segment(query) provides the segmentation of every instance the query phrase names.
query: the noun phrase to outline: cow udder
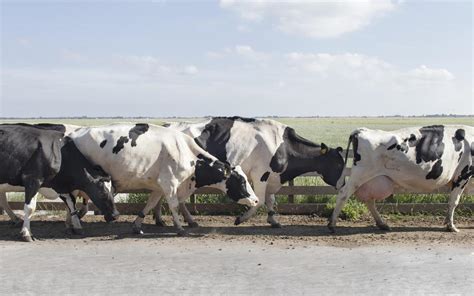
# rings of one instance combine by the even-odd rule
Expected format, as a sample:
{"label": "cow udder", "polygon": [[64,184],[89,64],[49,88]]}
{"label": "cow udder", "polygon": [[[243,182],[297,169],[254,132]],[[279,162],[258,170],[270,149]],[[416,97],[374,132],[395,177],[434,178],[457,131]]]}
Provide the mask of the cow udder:
{"label": "cow udder", "polygon": [[355,193],[356,197],[361,201],[365,202],[371,200],[382,200],[390,196],[394,191],[394,184],[392,180],[386,176],[378,176],[365,183],[357,189]]}

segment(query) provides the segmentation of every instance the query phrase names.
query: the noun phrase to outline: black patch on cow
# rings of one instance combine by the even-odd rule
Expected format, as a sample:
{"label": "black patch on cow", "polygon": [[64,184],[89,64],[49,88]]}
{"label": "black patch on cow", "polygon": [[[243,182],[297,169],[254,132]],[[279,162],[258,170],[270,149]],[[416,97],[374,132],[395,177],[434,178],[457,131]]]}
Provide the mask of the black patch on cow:
{"label": "black patch on cow", "polygon": [[261,177],[260,181],[262,182],[266,182],[268,180],[270,173],[271,172],[265,172]]}
{"label": "black patch on cow", "polygon": [[106,146],[107,140],[106,139],[104,140],[100,143],[100,147],[103,148],[104,148],[105,144]]}
{"label": "black patch on cow", "polygon": [[[461,183],[466,180],[469,180],[472,176],[474,172],[473,170],[473,166],[466,165],[462,170],[459,176],[452,184],[452,189],[461,186]],[[462,185],[464,187],[469,182],[467,182]]]}
{"label": "black patch on cow", "polygon": [[137,123],[129,132],[129,137],[132,141],[130,146],[134,147],[138,144],[136,142],[138,138],[138,137],[148,131],[149,127],[149,125],[145,123]]}
{"label": "black patch on cow", "polygon": [[226,184],[227,194],[232,200],[237,201],[240,199],[245,198],[250,196],[246,186],[247,183],[244,177],[239,174],[235,171],[232,171],[229,177],[226,181]]}
{"label": "black patch on cow", "polygon": [[230,132],[232,127],[234,123],[234,120],[227,118],[218,117],[212,119],[204,128],[202,132],[199,136],[195,138],[195,142],[202,148],[207,151],[221,161],[227,161],[226,145],[230,138]]}
{"label": "black patch on cow", "polygon": [[117,141],[115,148],[114,146],[112,152],[116,154],[118,154],[118,152],[124,148],[124,144],[129,142],[129,138],[125,136],[121,136]]}
{"label": "black patch on cow", "polygon": [[452,140],[454,145],[455,151],[460,151],[462,148],[462,143],[465,137],[465,133],[464,129],[458,129],[458,131],[457,129],[453,138],[452,136]]}
{"label": "black patch on cow", "polygon": [[276,151],[270,162],[270,166],[273,172],[280,173],[280,181],[282,184],[296,177],[305,173],[315,171],[322,175],[325,182],[334,186],[341,174],[344,166],[344,160],[337,149],[327,149],[326,154],[321,154],[321,146],[297,135],[294,129],[286,126],[283,136],[283,141]]}
{"label": "black patch on cow", "polygon": [[441,159],[438,159],[433,166],[430,172],[426,175],[426,179],[437,179],[442,173],[443,172],[442,161]]}
{"label": "black patch on cow", "polygon": [[195,165],[195,162],[194,161],[190,161],[190,165],[193,166]]}
{"label": "black patch on cow", "polygon": [[397,145],[397,143],[395,143],[393,144],[387,148],[387,150],[391,150],[395,148]]}
{"label": "black patch on cow", "polygon": [[470,146],[470,152],[471,156],[474,156],[474,142],[472,142]]}
{"label": "black patch on cow", "polygon": [[416,147],[416,161],[418,165],[421,161],[428,162],[437,160],[441,158],[443,154],[444,150],[443,135],[444,137],[444,126],[440,125],[435,125],[431,126],[423,127],[420,129],[421,137],[417,142]]}
{"label": "black patch on cow", "polygon": [[171,124],[169,123],[165,123],[161,125],[164,127],[166,127],[166,128],[171,126]]}

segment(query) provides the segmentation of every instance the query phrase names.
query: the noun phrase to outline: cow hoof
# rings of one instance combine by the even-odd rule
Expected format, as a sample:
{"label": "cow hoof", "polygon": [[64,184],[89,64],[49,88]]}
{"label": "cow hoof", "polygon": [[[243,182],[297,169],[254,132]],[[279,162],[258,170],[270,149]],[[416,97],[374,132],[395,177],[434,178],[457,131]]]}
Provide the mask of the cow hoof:
{"label": "cow hoof", "polygon": [[238,225],[242,223],[241,221],[241,217],[239,216],[240,217],[236,217],[234,224],[234,225]]}
{"label": "cow hoof", "polygon": [[137,227],[135,224],[132,228],[133,233],[139,235],[143,235],[144,233],[142,229],[140,228],[142,227]]}
{"label": "cow hoof", "polygon": [[33,242],[35,240],[34,237],[33,237],[29,235],[22,235],[22,240],[25,242]]}
{"label": "cow hoof", "polygon": [[187,231],[183,229],[181,231],[180,229],[177,233],[178,236],[183,237],[187,236],[189,235]]}
{"label": "cow hoof", "polygon": [[330,232],[330,233],[334,234],[335,232],[335,228],[330,222],[327,226]]}
{"label": "cow hoof", "polygon": [[71,230],[72,234],[77,235],[83,235],[84,233],[83,229],[79,228],[80,229],[76,229],[72,228]]}
{"label": "cow hoof", "polygon": [[191,228],[198,228],[199,226],[200,225],[196,222],[194,221],[190,223],[188,223],[188,226]]}
{"label": "cow hoof", "polygon": [[279,223],[273,223],[272,225],[271,223],[271,228],[280,228],[283,226]]}
{"label": "cow hoof", "polygon": [[156,226],[161,227],[165,227],[166,225],[166,224],[163,220],[159,219],[155,221]]}
{"label": "cow hoof", "polygon": [[454,225],[447,225],[447,228],[446,228],[448,232],[455,232],[453,233],[459,232],[459,228],[458,230]]}
{"label": "cow hoof", "polygon": [[391,231],[391,228],[386,224],[377,224],[377,227],[381,230],[387,231]]}

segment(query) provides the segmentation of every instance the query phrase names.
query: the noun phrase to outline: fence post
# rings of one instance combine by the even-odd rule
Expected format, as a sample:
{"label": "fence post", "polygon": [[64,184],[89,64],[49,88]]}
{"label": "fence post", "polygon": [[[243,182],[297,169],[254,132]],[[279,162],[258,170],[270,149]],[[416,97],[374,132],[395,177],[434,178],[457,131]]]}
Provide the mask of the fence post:
{"label": "fence post", "polygon": [[[294,203],[294,196],[293,194],[289,194],[288,197],[288,203]],[[294,186],[294,180],[290,180],[289,182],[289,186],[292,187]]]}
{"label": "fence post", "polygon": [[196,203],[196,199],[194,194],[193,193],[190,197],[190,200],[191,204],[195,204]]}

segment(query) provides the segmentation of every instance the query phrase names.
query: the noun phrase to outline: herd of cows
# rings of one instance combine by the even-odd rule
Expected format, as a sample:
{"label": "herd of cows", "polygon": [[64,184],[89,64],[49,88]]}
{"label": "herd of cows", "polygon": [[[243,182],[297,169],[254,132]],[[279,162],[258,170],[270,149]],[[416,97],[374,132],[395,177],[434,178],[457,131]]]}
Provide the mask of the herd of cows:
{"label": "herd of cows", "polygon": [[[76,197],[80,195],[92,201],[104,215],[105,221],[114,221],[119,215],[114,203],[114,192],[133,190],[147,190],[151,192],[145,208],[139,212],[133,224],[133,232],[142,233],[141,225],[146,214],[165,199],[169,205],[178,234],[186,234],[178,214],[179,209],[189,226],[198,226],[184,204],[191,194],[200,187],[209,186],[219,189],[235,202],[246,206],[249,210],[235,219],[235,225],[245,222],[265,203],[268,212],[267,221],[272,227],[281,227],[275,216],[275,193],[288,181],[307,172],[317,172],[325,182],[339,190],[334,211],[327,226],[333,232],[342,207],[353,193],[358,199],[365,202],[378,227],[385,230],[389,229],[375,207],[375,201],[384,199],[392,194],[395,186],[413,190],[431,191],[447,185],[450,189],[449,204],[445,223],[448,231],[458,231],[454,224],[453,215],[462,193],[473,186],[470,182],[474,169],[474,128],[470,126],[432,126],[408,128],[390,132],[360,128],[350,134],[346,154],[341,147],[334,148],[312,142],[299,136],[293,128],[275,121],[236,117],[214,117],[198,123],[169,123],[162,126],[143,123],[133,124],[128,123],[89,127],[54,124],[0,124],[0,204],[15,223],[22,224],[21,235],[26,242],[34,239],[29,225],[36,206],[36,199],[38,192],[50,199],[62,198],[68,208],[67,226],[75,233],[82,233],[80,220],[87,208],[76,209]],[[24,221],[15,215],[8,205],[5,192],[25,192]],[[354,154],[352,168],[347,168],[348,151],[352,144]],[[161,221],[161,213],[157,213],[157,225]]]}

